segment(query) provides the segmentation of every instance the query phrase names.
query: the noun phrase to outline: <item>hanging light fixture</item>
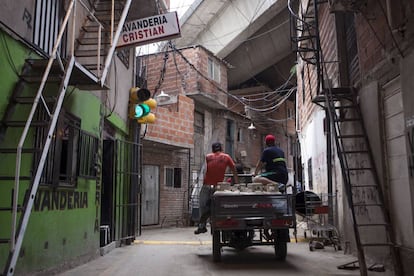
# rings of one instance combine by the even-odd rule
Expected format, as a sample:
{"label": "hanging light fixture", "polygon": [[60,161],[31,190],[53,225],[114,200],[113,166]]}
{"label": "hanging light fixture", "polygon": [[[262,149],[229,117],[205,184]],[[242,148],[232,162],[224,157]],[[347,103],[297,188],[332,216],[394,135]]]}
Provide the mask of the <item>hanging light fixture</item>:
{"label": "hanging light fixture", "polygon": [[248,127],[249,130],[255,130],[256,128],[253,124],[253,122],[251,122],[251,123]]}
{"label": "hanging light fixture", "polygon": [[160,91],[162,92],[158,95],[156,97],[157,100],[162,103],[163,102],[169,101],[171,97],[169,96],[171,95],[169,95],[162,90]]}

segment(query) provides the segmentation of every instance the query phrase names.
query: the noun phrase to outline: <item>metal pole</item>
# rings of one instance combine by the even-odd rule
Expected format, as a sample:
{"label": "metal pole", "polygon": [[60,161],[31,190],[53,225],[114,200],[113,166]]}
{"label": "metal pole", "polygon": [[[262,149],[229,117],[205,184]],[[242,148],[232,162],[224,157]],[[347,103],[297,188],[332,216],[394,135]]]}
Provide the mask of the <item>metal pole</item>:
{"label": "metal pole", "polygon": [[332,176],[332,153],[331,126],[329,114],[328,115],[329,110],[325,107],[325,111],[326,117],[325,115],[326,139],[327,148],[326,155],[327,172],[328,204],[328,222],[331,226],[332,225],[334,224],[333,215],[333,197]]}
{"label": "metal pole", "polygon": [[142,227],[141,229],[142,223],[142,159],[142,148],[140,136],[141,128],[141,124],[135,121],[134,126],[134,142],[138,144],[137,157],[136,155],[137,165],[137,169],[138,175],[136,179],[137,183],[138,206],[138,210],[137,211],[139,216],[138,223],[138,235],[141,235]]}

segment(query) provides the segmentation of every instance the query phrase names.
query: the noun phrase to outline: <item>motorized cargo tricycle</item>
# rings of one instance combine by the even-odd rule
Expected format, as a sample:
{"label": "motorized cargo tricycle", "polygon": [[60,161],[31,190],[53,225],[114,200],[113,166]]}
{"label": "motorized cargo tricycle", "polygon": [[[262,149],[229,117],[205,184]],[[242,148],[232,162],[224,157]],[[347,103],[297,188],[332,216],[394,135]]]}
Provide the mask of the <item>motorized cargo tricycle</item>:
{"label": "motorized cargo tricycle", "polygon": [[274,185],[270,184],[266,185],[255,183],[245,183],[234,185],[227,185],[223,183],[224,188],[219,185],[212,197],[211,210],[211,223],[213,260],[217,262],[221,260],[222,247],[231,247],[238,250],[242,250],[250,246],[269,245],[274,247],[276,259],[283,260],[287,257],[287,243],[290,242],[289,229],[295,227],[295,212],[293,196],[294,195],[279,191],[278,184]]}

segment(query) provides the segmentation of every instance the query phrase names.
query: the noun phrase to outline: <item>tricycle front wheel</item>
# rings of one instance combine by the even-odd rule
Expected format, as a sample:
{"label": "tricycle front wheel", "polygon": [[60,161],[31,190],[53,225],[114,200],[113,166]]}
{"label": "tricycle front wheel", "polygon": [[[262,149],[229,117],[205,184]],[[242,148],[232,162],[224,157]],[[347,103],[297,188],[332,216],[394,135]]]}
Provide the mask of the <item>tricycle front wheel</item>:
{"label": "tricycle front wheel", "polygon": [[212,245],[213,261],[216,262],[220,262],[221,260],[221,253],[220,236],[220,231],[214,230],[212,236]]}

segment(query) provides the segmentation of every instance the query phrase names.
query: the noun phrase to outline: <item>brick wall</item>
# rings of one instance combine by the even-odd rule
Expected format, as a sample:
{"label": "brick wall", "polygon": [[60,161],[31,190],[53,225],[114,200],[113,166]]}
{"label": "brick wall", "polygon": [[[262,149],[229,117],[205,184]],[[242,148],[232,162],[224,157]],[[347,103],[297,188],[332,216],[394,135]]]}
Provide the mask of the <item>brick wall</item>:
{"label": "brick wall", "polygon": [[[153,111],[156,116],[156,123],[147,125],[144,141],[146,141],[143,151],[144,164],[160,166],[160,200],[159,209],[160,219],[159,224],[163,226],[172,226],[184,224],[188,216],[188,180],[189,162],[188,149],[192,150],[196,147],[205,148],[200,142],[196,145],[194,139],[194,117],[195,103],[188,95],[203,94],[224,105],[227,103],[227,94],[222,91],[227,91],[227,69],[223,63],[202,47],[190,47],[176,51],[171,51],[140,57],[142,63],[146,65],[147,87],[152,93],[154,98],[162,91],[176,98],[177,102],[166,105],[160,105]],[[165,187],[164,173],[165,167],[182,168],[182,188]],[[219,64],[221,73],[220,84],[208,78],[208,57],[212,58]],[[172,151],[163,145],[172,145],[178,150]],[[149,141],[160,143],[155,145]]]}
{"label": "brick wall", "polygon": [[177,103],[166,106],[158,106],[155,111],[156,117],[156,123],[147,125],[147,131],[145,139],[187,148],[192,148],[194,143],[193,139],[194,127],[194,105],[193,100],[183,95],[178,95],[177,99]]}
{"label": "brick wall", "polygon": [[360,13],[356,14],[355,21],[355,26],[357,35],[358,47],[358,52],[360,64],[361,74],[364,75],[381,62],[384,57],[385,49],[389,49],[392,44],[392,40],[387,25],[387,20],[382,10],[376,1],[368,1],[367,8]]}
{"label": "brick wall", "polygon": [[[336,37],[335,20],[334,15],[330,13],[328,4],[320,4],[318,14],[320,35],[321,53],[320,53],[322,62],[320,64],[325,80],[330,79],[335,87],[338,83],[338,63]],[[318,85],[317,72],[316,66],[299,61],[297,68],[297,79],[298,87],[297,98],[299,122],[299,129],[301,129],[308,124],[312,118],[311,116],[319,107],[311,101],[321,92],[317,90]],[[309,57],[312,54],[308,54]]]}
{"label": "brick wall", "polygon": [[[202,47],[191,47],[168,52],[155,54],[142,57],[147,69],[147,87],[156,96],[162,91],[178,98],[177,103],[171,104],[167,106],[158,106],[155,112],[157,120],[154,124],[148,125],[146,139],[168,144],[172,144],[188,148],[192,148],[194,143],[193,138],[194,108],[194,104],[193,100],[186,96],[196,93],[202,93],[209,96],[223,105],[227,105],[227,94],[222,91],[227,91],[227,68],[221,61],[212,56],[212,54]],[[214,59],[220,67],[221,78],[219,83],[208,78],[208,59],[209,57]]]}
{"label": "brick wall", "polygon": [[[154,147],[143,147],[143,163],[149,165],[158,165],[160,170],[159,181],[159,190],[160,194],[159,201],[159,224],[163,226],[179,226],[186,225],[188,217],[188,185],[189,181],[188,176],[188,151],[184,150],[164,150]],[[167,187],[165,181],[165,176],[164,171],[166,167],[173,168],[181,168],[182,172],[181,179],[181,188]]]}

